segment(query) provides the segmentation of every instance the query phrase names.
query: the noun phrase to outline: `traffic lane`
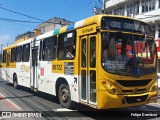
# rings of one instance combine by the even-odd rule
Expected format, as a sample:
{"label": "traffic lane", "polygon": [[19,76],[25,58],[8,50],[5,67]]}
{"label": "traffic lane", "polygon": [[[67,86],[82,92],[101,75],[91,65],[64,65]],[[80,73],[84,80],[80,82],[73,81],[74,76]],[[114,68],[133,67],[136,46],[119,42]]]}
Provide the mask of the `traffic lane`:
{"label": "traffic lane", "polygon": [[[43,93],[42,94],[34,93],[28,88],[22,87],[21,86],[17,89],[13,88],[11,83],[6,82],[8,81],[2,83],[0,80],[0,93],[4,94],[5,96],[10,98],[10,99],[14,100],[15,103],[22,107],[22,109],[27,111],[34,110],[38,110],[38,109],[42,110],[46,110],[48,111],[53,109],[51,108],[57,108],[61,107],[58,103],[57,99],[53,96],[49,96],[48,94],[48,96]],[[54,105],[53,103],[54,101]]]}
{"label": "traffic lane", "polygon": [[[4,90],[2,86],[5,82],[6,84],[6,81],[0,81],[0,110],[1,114],[0,119],[8,120],[12,119],[13,120],[21,120],[22,118],[16,117],[12,117],[11,119],[11,111],[17,112],[21,110],[23,110],[14,102],[16,101],[12,100],[17,98],[17,96],[15,97],[5,96],[4,93],[6,93],[2,90]],[[28,120],[28,118],[24,118],[22,119],[24,120]],[[30,118],[29,120],[35,120],[34,118]],[[42,120],[44,119],[39,119]]]}
{"label": "traffic lane", "polygon": [[[95,109],[82,105],[77,104],[74,109],[73,109],[70,111],[60,106],[58,101],[55,96],[50,95],[40,92],[33,94],[31,90],[27,88],[23,87],[19,87],[19,89],[18,90],[12,87],[12,84],[7,82],[2,83],[4,84],[0,83],[0,92],[1,92],[7,96],[11,96],[10,97],[15,103],[21,107],[23,111],[50,111],[46,113],[46,116],[53,116],[54,120],[55,118],[55,114],[59,114],[57,115],[59,119],[63,117],[66,119],[70,119],[77,120],[81,119],[84,120],[92,120],[96,118],[92,117],[94,118],[87,117],[87,116],[89,112],[83,112],[84,111],[89,110],[87,111],[95,110]],[[51,115],[50,113],[51,111]],[[82,112],[82,115],[81,113]]]}
{"label": "traffic lane", "polygon": [[[84,117],[88,116],[87,119],[97,119],[96,115],[97,116],[98,116],[97,113],[99,113],[99,110],[96,110],[86,106],[77,104],[75,108],[70,112],[66,111],[66,109],[62,108],[59,104],[58,100],[53,96],[43,93],[40,92],[33,94],[31,90],[27,88],[23,87],[19,87],[19,89],[18,90],[13,88],[11,83],[6,82],[2,82],[0,85],[1,86],[0,90],[0,92],[4,92],[6,94],[18,104],[22,109],[22,110],[27,111],[49,111],[53,112],[49,115],[53,116],[53,114],[56,110],[59,116],[60,113],[62,115],[58,117],[60,117],[64,115],[64,111],[65,112],[67,113],[67,117],[66,115],[65,118],[69,117],[73,118],[73,114],[79,118],[80,119],[84,116]],[[121,109],[109,110],[105,110],[106,113],[111,111],[111,115],[112,113],[113,115],[113,117],[117,115],[113,114],[115,113],[120,110],[121,111],[125,114],[125,111],[138,111],[143,110],[145,109],[141,106],[142,107],[133,107]],[[152,111],[150,110],[160,109],[160,107],[156,108],[156,106],[151,109],[147,109],[149,110]],[[152,108],[149,106],[153,106],[154,105],[149,105],[145,108]],[[82,113],[79,115],[78,113],[78,115],[76,114],[77,112],[80,113]],[[60,109],[63,112],[59,112]],[[5,86],[2,87],[2,85],[3,85]],[[75,112],[77,110],[79,111]],[[82,117],[81,114],[82,114],[83,114]],[[101,115],[103,116],[102,113]],[[90,112],[87,112],[88,111]],[[105,118],[106,120],[106,117]]]}
{"label": "traffic lane", "polygon": [[[55,119],[73,119],[73,116],[78,116],[78,118],[74,118],[75,120],[78,119],[84,119],[86,116],[77,112],[69,112],[68,113],[67,116],[62,116],[65,115],[61,113],[65,113],[63,111],[65,111],[67,112],[63,107],[61,107],[56,97],[49,95],[45,93],[40,92],[34,93],[28,88],[23,87],[21,86],[17,89],[13,88],[12,84],[7,82],[8,81],[0,80],[0,93],[4,94],[6,97],[7,98],[13,101],[14,101],[14,103],[21,107],[22,111],[40,111],[38,112],[47,111],[49,112],[46,112],[46,117],[51,116]],[[87,118],[87,120],[92,120],[91,118]],[[60,113],[59,110],[64,110]],[[73,111],[75,110],[70,110]],[[57,112],[55,111],[59,111]]]}

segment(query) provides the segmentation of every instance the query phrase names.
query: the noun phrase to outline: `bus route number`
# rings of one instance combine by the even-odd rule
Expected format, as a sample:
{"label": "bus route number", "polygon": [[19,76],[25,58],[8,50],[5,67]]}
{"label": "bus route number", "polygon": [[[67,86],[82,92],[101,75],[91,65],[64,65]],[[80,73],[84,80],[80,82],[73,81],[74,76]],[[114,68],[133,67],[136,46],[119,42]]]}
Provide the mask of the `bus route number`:
{"label": "bus route number", "polygon": [[62,70],[62,65],[53,65],[52,68],[54,70]]}

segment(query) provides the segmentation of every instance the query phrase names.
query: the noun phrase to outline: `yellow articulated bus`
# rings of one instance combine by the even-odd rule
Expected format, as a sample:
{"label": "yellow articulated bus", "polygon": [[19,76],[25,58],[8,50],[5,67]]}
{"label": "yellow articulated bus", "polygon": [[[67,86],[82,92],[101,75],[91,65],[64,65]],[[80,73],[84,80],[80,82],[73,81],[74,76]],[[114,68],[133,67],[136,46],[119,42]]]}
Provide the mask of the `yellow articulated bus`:
{"label": "yellow articulated bus", "polygon": [[23,41],[17,42],[14,44],[3,49],[3,61],[2,65],[3,69],[3,78],[13,83],[13,87],[17,87],[19,85],[31,88],[33,90],[40,91],[57,96],[59,99],[60,103],[63,107],[70,108],[73,104],[75,102],[87,105],[94,108],[101,109],[117,108],[142,105],[153,102],[157,102],[158,88],[156,68],[157,66],[157,58],[156,47],[154,42],[154,38],[151,34],[151,29],[149,25],[141,21],[127,17],[107,15],[96,15],[89,18],[79,21],[74,24],[69,25]]}

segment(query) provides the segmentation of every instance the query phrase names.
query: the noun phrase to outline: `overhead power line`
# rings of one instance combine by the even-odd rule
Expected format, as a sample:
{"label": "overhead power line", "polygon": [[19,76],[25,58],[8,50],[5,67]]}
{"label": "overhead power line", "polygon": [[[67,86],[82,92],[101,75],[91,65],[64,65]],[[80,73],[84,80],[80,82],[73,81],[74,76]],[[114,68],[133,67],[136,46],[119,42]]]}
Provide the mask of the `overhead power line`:
{"label": "overhead power line", "polygon": [[103,6],[103,4],[101,0],[98,0],[101,5]]}
{"label": "overhead power line", "polygon": [[9,26],[4,24],[0,24],[1,27],[10,28],[8,29],[13,29],[21,31],[30,31],[28,29],[16,27]]}
{"label": "overhead power line", "polygon": [[13,19],[5,18],[0,18],[1,21],[10,22],[19,22],[23,23],[21,22],[26,23],[47,23],[58,24],[65,25],[67,24],[63,24],[59,22],[60,23],[56,22],[58,23],[54,22],[50,22],[48,21],[44,22],[30,21],[26,21]]}
{"label": "overhead power line", "polygon": [[44,20],[34,17],[27,15],[26,15],[22,13],[11,10],[8,9],[0,6],[1,9],[11,12],[17,14],[30,18],[41,21],[47,21],[45,20]]}
{"label": "overhead power line", "polygon": [[[66,12],[71,11],[72,11],[78,6],[75,5],[81,4],[79,3],[83,2],[83,0],[76,2],[70,6],[66,9],[65,9],[57,14],[57,16],[60,15],[61,16],[66,14]],[[72,10],[72,9],[73,9],[73,10]]]}
{"label": "overhead power line", "polygon": [[74,6],[77,8],[75,8],[72,10],[71,10],[64,15],[64,17],[67,17],[75,13],[85,7],[87,7],[87,5],[88,5],[90,1],[85,2],[87,1],[82,1],[84,2],[80,2],[82,3],[77,6]]}

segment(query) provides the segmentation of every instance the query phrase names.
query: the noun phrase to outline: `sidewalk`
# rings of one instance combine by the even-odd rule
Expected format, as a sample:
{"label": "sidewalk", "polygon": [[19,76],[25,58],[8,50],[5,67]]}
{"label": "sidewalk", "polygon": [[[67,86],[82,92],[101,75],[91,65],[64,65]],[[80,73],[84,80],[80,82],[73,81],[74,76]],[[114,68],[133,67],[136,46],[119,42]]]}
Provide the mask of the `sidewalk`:
{"label": "sidewalk", "polygon": [[6,111],[13,111],[13,110],[4,100],[7,98],[1,98],[1,95],[0,97],[0,110],[1,112]]}
{"label": "sidewalk", "polygon": [[6,111],[17,111],[22,109],[20,108],[18,108],[20,107],[15,104],[10,100],[9,101],[9,97],[5,97],[4,95],[0,93],[0,111],[3,111],[1,112]]}

